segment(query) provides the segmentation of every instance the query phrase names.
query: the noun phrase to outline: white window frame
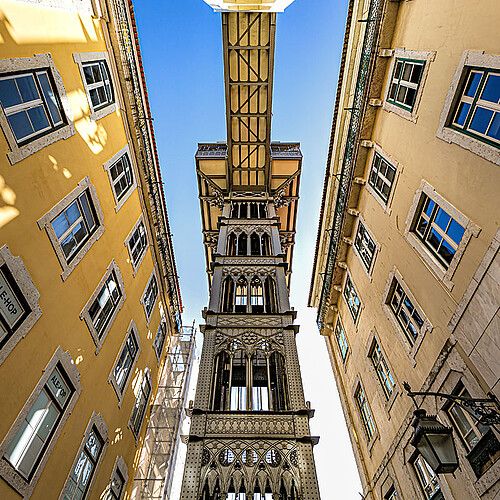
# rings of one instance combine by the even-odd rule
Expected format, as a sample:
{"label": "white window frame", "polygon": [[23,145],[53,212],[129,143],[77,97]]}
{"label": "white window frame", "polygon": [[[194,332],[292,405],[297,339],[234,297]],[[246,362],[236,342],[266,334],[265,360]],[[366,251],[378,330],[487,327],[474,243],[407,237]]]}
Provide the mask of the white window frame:
{"label": "white window frame", "polygon": [[[137,392],[135,401],[132,410],[129,421],[128,426],[133,434],[137,443],[139,439],[141,432],[148,410],[153,391],[153,387],[151,373],[148,367],[146,367],[142,375],[141,382],[137,386]],[[150,385],[151,389],[149,394],[146,399],[145,404],[144,414],[142,415],[140,424],[137,430],[134,428],[132,419],[137,402],[139,401],[142,394],[142,388],[146,381],[148,381]]]}
{"label": "white window frame", "polygon": [[8,121],[2,106],[0,106],[0,123],[10,148],[12,152],[7,153],[7,157],[12,165],[24,159],[47,146],[59,140],[68,138],[75,134],[75,128],[73,122],[73,114],[60,72],[56,69],[51,54],[40,54],[32,57],[22,58],[0,59],[0,75],[6,73],[28,71],[45,68],[49,68],[65,117],[66,124],[40,137],[36,138],[21,146],[19,146]]}
{"label": "white window frame", "polygon": [[[88,176],[79,182],[76,188],[72,191],[36,222],[41,230],[45,229],[48,237],[53,247],[60,264],[63,271],[61,275],[62,280],[65,281],[95,242],[101,237],[104,232],[103,215],[99,202],[95,188],[91,183]],[[65,256],[53,227],[52,222],[79,196],[86,190],[88,190],[97,220],[96,221],[97,228],[68,263]]]}
{"label": "white window frame", "polygon": [[[451,291],[454,285],[452,278],[472,236],[478,237],[481,229],[463,214],[444,198],[436,192],[434,188],[429,183],[422,179],[419,187],[415,193],[413,200],[408,213],[405,225],[404,236],[408,242],[416,251],[439,280]],[[451,262],[447,269],[442,265],[434,255],[413,231],[416,224],[421,207],[423,194],[428,197],[437,204],[465,229],[464,233]]]}
{"label": "white window frame", "polygon": [[[414,367],[416,364],[415,357],[426,334],[432,331],[433,326],[425,314],[396,267],[394,267],[389,274],[382,298],[382,308],[391,325],[397,334],[402,345],[411,361]],[[400,285],[423,321],[423,324],[413,345],[411,345],[406,335],[394,314],[389,304],[396,282]]]}
{"label": "white window frame", "polygon": [[[153,315],[154,310],[158,301],[160,294],[160,284],[157,278],[155,269],[154,268],[142,294],[140,302],[143,306],[144,312],[146,318],[147,326],[149,326],[150,321]],[[153,277],[156,281],[157,289],[157,294],[152,306],[149,316],[146,307],[145,296]]]}
{"label": "white window frame", "polygon": [[105,500],[110,500],[110,495],[111,485],[114,477],[118,472],[122,476],[123,480],[123,487],[117,500],[122,500],[125,494],[127,488],[128,476],[128,468],[125,461],[122,456],[117,456],[110,479],[110,482],[106,491],[107,495]]}
{"label": "white window frame", "polygon": [[[119,151],[103,165],[104,170],[107,172],[110,184],[110,186],[115,202],[115,212],[117,213],[136,189],[137,187],[136,174],[129,146],[127,145]],[[115,190],[113,180],[111,176],[111,169],[123,156],[127,156],[130,166],[132,178],[132,183],[119,201]]]}
{"label": "white window frame", "polygon": [[[371,457],[371,451],[376,440],[379,436],[378,427],[375,421],[374,415],[372,410],[371,405],[368,399],[365,387],[361,380],[360,374],[357,374],[354,383],[352,387],[352,396],[354,404],[355,409],[357,414],[362,431],[361,433],[365,440],[368,451]],[[368,409],[370,413],[374,428],[374,431],[371,437],[369,437],[366,430],[365,425],[358,402],[357,397],[358,389],[362,389],[367,405]]]}
{"label": "white window frame", "polygon": [[[85,90],[89,107],[91,120],[96,121],[114,112],[118,109],[117,100],[117,87],[115,84],[115,80],[108,52],[104,51],[102,52],[73,53],[73,60],[78,66],[82,80],[82,84]],[[84,63],[98,62],[103,60],[106,61],[107,67],[109,74],[110,82],[114,96],[114,101],[103,107],[97,110],[94,110],[87,85],[83,68]]]}
{"label": "white window frame", "polygon": [[[132,319],[128,328],[124,339],[121,345],[108,378],[108,383],[111,383],[118,399],[118,406],[120,408],[129,383],[132,377],[131,376],[141,351],[140,337],[136,325]],[[124,383],[121,389],[114,375],[116,366],[122,354],[123,350],[127,348],[126,343],[129,336],[132,336],[137,347],[137,350],[130,366],[128,375]]]}
{"label": "white window frame", "polygon": [[[418,109],[429,70],[430,63],[434,61],[436,55],[436,51],[425,51],[409,50],[398,47],[393,50],[393,56],[389,65],[386,79],[386,83],[384,95],[383,109],[388,112],[392,112],[401,117],[416,124],[418,117]],[[395,64],[397,59],[408,59],[425,61],[412,110],[410,111],[388,101],[388,97],[390,91]]]}
{"label": "white window frame", "polygon": [[[30,497],[43,471],[45,465],[69,416],[74,408],[82,390],[80,382],[80,374],[73,360],[68,352],[64,352],[60,346],[56,351],[45,368],[42,376],[38,383],[20,412],[12,426],[0,445],[0,476],[20,494],[26,499]],[[47,383],[49,378],[53,371],[58,365],[63,369],[64,373],[70,381],[74,388],[71,398],[62,415],[49,443],[41,455],[38,464],[34,470],[31,479],[28,481],[19,473],[3,458],[8,448],[34,403]]]}
{"label": "white window frame", "polygon": [[[400,175],[403,170],[402,164],[398,162],[390,155],[380,147],[377,143],[373,143],[367,164],[368,166],[364,188],[370,193],[383,209],[386,214],[391,215],[392,211],[391,207],[395,192],[397,183]],[[383,160],[391,165],[396,170],[394,179],[393,180],[387,202],[382,199],[380,194],[370,185],[369,181],[375,159],[375,154],[378,154]]]}
{"label": "white window frame", "polygon": [[[150,238],[148,232],[147,226],[144,221],[144,217],[141,213],[141,215],[129,233],[125,240],[124,244],[127,248],[129,255],[130,259],[130,263],[133,269],[133,276],[135,277],[145,257],[150,246]],[[139,256],[137,263],[134,263],[132,252],[129,245],[130,241],[134,235],[135,231],[138,229],[141,224],[143,225],[146,238],[146,244],[142,252]]]}
{"label": "white window frame", "polygon": [[[40,294],[36,288],[21,258],[13,256],[7,245],[3,245],[0,249],[0,273],[3,274],[1,270],[3,266],[7,267],[25,302],[29,310],[22,321],[15,324],[12,332],[6,335],[4,343],[0,350],[0,365],[4,362],[20,340],[26,336],[41,316],[42,312],[39,304]],[[0,300],[4,300],[2,294],[3,291],[0,288]],[[17,297],[17,292],[13,293]]]}
{"label": "white window frame", "polygon": [[456,144],[493,163],[500,165],[500,148],[491,145],[475,137],[466,134],[450,127],[457,104],[461,96],[460,92],[464,85],[468,67],[476,67],[496,70],[500,70],[500,55],[486,54],[482,51],[465,50],[462,55],[461,59],[453,76],[443,106],[439,121],[439,125],[436,136],[446,142]]}
{"label": "white window frame", "polygon": [[78,463],[90,434],[93,430],[97,431],[102,442],[102,446],[90,478],[90,481],[81,500],[88,498],[91,492],[101,464],[103,460],[109,443],[108,434],[108,429],[101,415],[94,412],[88,424],[83,438],[73,463],[66,481],[59,497],[59,500],[64,500],[66,491],[70,484],[70,478]]}
{"label": "white window frame", "polygon": [[[360,297],[358,290],[355,284],[349,269],[346,270],[343,282],[342,290],[341,294],[348,310],[350,315],[351,319],[356,327],[357,328],[362,311],[364,308],[364,303]],[[346,284],[348,277],[352,284],[354,292],[355,292],[356,296],[360,302],[359,309],[356,317],[354,317],[353,313],[350,307],[348,300],[345,295],[345,290]]]}
{"label": "white window frame", "polygon": [[[109,265],[104,275],[95,289],[93,293],[83,308],[79,316],[81,320],[84,320],[96,346],[95,354],[98,354],[117,316],[123,305],[126,298],[124,282],[119,268],[114,259]],[[89,310],[98,296],[108,279],[113,272],[115,276],[117,283],[116,283],[121,295],[110,317],[106,326],[100,336],[96,329],[90,316]]]}
{"label": "white window frame", "polygon": [[[360,214],[357,218],[352,240],[353,241],[352,248],[359,260],[362,268],[371,282],[373,278],[372,275],[375,262],[381,247],[364,219]],[[372,260],[368,269],[356,245],[356,239],[359,229],[360,224],[364,229],[373,242],[375,247]]]}

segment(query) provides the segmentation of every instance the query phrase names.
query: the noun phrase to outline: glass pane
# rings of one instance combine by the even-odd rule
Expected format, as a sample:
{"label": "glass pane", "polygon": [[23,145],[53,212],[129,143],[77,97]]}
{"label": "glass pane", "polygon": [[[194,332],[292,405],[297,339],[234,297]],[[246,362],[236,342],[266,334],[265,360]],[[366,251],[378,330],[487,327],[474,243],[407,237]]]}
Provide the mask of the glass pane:
{"label": "glass pane", "polygon": [[91,100],[92,106],[96,106],[99,105],[99,97],[96,89],[91,89],[89,92]]}
{"label": "glass pane", "polygon": [[470,104],[468,103],[462,102],[459,107],[455,121],[457,124],[463,126],[470,108]]}
{"label": "glass pane", "polygon": [[51,86],[46,72],[37,74],[44,96],[45,101],[49,110],[52,120],[55,125],[62,122],[58,103],[54,94]]}
{"label": "glass pane", "polygon": [[88,194],[86,190],[82,195],[78,196],[83,209],[83,213],[85,220],[90,231],[92,230],[92,229],[95,225],[95,221],[91,210],[88,198]]}
{"label": "glass pane", "polygon": [[483,90],[481,97],[482,100],[486,100],[494,103],[498,103],[500,96],[500,75],[494,74],[490,74],[487,78],[486,84]]}
{"label": "glass pane", "polygon": [[423,212],[430,217],[435,206],[435,202],[433,201],[429,198],[427,198]]}
{"label": "glass pane", "polygon": [[435,223],[444,231],[446,231],[449,222],[451,218],[443,209],[439,208],[435,219]]}
{"label": "glass pane", "polygon": [[85,78],[87,84],[89,84],[93,83],[93,79],[91,66],[83,66],[83,70]]}
{"label": "glass pane", "polygon": [[418,84],[420,80],[420,77],[422,72],[423,66],[419,64],[415,64],[417,65],[414,65],[413,70],[410,81],[413,83]]}
{"label": "glass pane", "polygon": [[403,73],[401,77],[401,79],[406,81],[410,81],[410,76],[412,71],[413,65],[410,63],[405,63]]}
{"label": "glass pane", "polygon": [[442,240],[441,246],[438,251],[439,255],[443,258],[443,260],[449,264],[450,264],[455,254],[455,250],[446,240]]}
{"label": "glass pane", "polygon": [[33,128],[26,112],[22,111],[17,113],[9,115],[8,118],[9,123],[16,138],[19,141],[31,134],[35,132]]}
{"label": "glass pane", "polygon": [[73,236],[73,234],[70,234],[69,236],[64,239],[61,243],[61,247],[65,256],[68,257],[71,255],[76,247],[76,242]]}
{"label": "glass pane", "polygon": [[73,231],[73,234],[76,242],[79,244],[86,238],[87,234],[87,230],[84,225],[82,221],[80,221],[75,227]]}
{"label": "glass pane", "polygon": [[65,210],[65,213],[67,217],[69,225],[71,225],[79,219],[81,215],[76,200]]}
{"label": "glass pane", "polygon": [[27,75],[25,76],[16,77],[16,82],[23,102],[27,102],[35,100],[40,98],[38,91],[37,91],[33,76],[34,75]]}
{"label": "glass pane", "polygon": [[457,222],[453,219],[452,220],[448,229],[446,233],[449,236],[453,239],[453,241],[457,243],[457,245],[459,244],[465,231],[465,228],[463,227]]}
{"label": "glass pane", "polygon": [[94,459],[97,458],[99,451],[101,447],[100,443],[94,432],[95,431],[91,431],[87,440],[86,446],[89,451],[89,452]]}
{"label": "glass pane", "polygon": [[427,239],[428,243],[435,249],[437,250],[441,241],[442,237],[439,235],[435,229],[431,229]]}
{"label": "glass pane", "polygon": [[41,105],[29,109],[27,112],[32,125],[35,131],[41,131],[46,129],[50,127],[50,125],[46,114],[44,109]]}
{"label": "glass pane", "polygon": [[19,92],[15,83],[15,79],[11,77],[12,78],[0,79],[0,102],[4,109],[22,102]]}
{"label": "glass pane", "polygon": [[477,107],[473,118],[470,125],[471,129],[483,134],[485,134],[494,112],[491,110],[480,107]]}
{"label": "glass pane", "polygon": [[475,94],[482,77],[482,73],[472,72],[471,73],[464,94],[465,95],[469,97],[474,97]]}
{"label": "glass pane", "polygon": [[51,391],[54,396],[63,408],[71,392],[58,370],[59,369],[55,369],[52,373],[47,383],[47,385]]}
{"label": "glass pane", "polygon": [[496,112],[493,120],[487,133],[488,136],[500,141],[500,113]]}

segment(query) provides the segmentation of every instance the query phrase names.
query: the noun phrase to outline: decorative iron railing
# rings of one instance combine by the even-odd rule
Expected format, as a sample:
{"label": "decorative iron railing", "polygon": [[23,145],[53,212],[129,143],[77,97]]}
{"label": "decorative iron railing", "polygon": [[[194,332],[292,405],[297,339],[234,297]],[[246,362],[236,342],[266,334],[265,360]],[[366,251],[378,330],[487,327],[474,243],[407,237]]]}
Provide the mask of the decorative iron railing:
{"label": "decorative iron railing", "polygon": [[[294,158],[302,158],[302,155],[299,143],[271,143],[271,157],[275,158],[279,157]],[[195,157],[210,157],[225,158],[227,155],[227,143],[207,143],[205,144],[198,144],[198,148]]]}
{"label": "decorative iron railing", "polygon": [[360,130],[364,117],[366,106],[366,95],[368,91],[371,78],[370,74],[372,57],[376,47],[378,26],[382,0],[372,0],[369,7],[368,18],[360,21],[366,22],[366,26],[353,101],[350,109],[351,115],[342,163],[341,172],[337,179],[339,183],[332,225],[329,230],[330,236],[327,259],[323,276],[323,280],[317,318],[317,324],[320,331],[325,315],[334,273],[337,254],[352,183],[352,179],[358,151]]}

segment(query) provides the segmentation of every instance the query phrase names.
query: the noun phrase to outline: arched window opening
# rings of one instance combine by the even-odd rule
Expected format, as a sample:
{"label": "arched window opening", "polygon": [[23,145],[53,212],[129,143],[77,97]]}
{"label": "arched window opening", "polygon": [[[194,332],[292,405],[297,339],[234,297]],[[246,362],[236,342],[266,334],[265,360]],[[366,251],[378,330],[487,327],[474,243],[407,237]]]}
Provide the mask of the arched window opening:
{"label": "arched window opening", "polygon": [[222,288],[221,305],[221,311],[228,313],[233,311],[233,302],[234,284],[232,278],[229,276],[224,279]]}
{"label": "arched window opening", "polygon": [[265,218],[267,217],[266,204],[264,203],[259,203],[259,217],[261,218]]}
{"label": "arched window opening", "polygon": [[213,493],[211,494],[210,495],[209,483],[208,485],[209,481],[208,478],[205,483],[201,497],[200,496],[201,500],[220,500],[221,498],[219,479],[217,478]]}
{"label": "arched window opening", "polygon": [[246,375],[247,369],[246,365],[247,357],[245,353],[241,350],[235,352],[232,358],[231,369],[231,377],[230,400],[229,410],[233,411],[246,410],[247,408],[247,379]]}
{"label": "arched window opening", "polygon": [[250,237],[250,246],[251,254],[252,256],[261,255],[261,241],[259,235],[256,233],[252,233]]}
{"label": "arched window opening", "polygon": [[236,254],[237,242],[237,238],[235,234],[231,233],[229,236],[228,240],[227,251],[227,255],[231,256],[235,256]]}
{"label": "arched window opening", "polygon": [[286,411],[289,407],[289,401],[287,389],[287,385],[285,363],[283,356],[278,352],[273,352],[269,359],[269,383],[271,395],[271,408],[275,411]]}
{"label": "arched window opening", "polygon": [[212,406],[213,410],[224,410],[228,407],[230,384],[231,360],[229,354],[226,352],[221,352],[215,358],[213,391],[212,396]]}
{"label": "arched window opening", "polygon": [[239,216],[239,204],[237,203],[233,203],[232,205],[231,214],[231,218],[238,218]]}
{"label": "arched window opening", "polygon": [[261,238],[261,255],[262,255],[266,256],[271,255],[270,240],[268,233],[264,233]]}
{"label": "arched window opening", "polygon": [[269,370],[268,359],[264,353],[258,350],[252,357],[252,410],[257,411],[269,411],[270,408],[269,403]]}
{"label": "arched window opening", "polygon": [[235,292],[235,308],[234,312],[239,313],[245,313],[247,309],[247,282],[244,277],[240,277],[236,283]]}
{"label": "arched window opening", "polygon": [[259,216],[259,204],[255,202],[251,202],[250,205],[250,218],[258,218]]}
{"label": "arched window opening", "polygon": [[241,233],[238,238],[238,255],[241,256],[245,256],[248,254],[247,245],[247,237],[246,233]]}
{"label": "arched window opening", "polygon": [[264,283],[265,308],[265,313],[275,313],[278,311],[277,304],[277,299],[275,282],[272,277],[267,277]]}
{"label": "arched window opening", "polygon": [[264,302],[263,289],[262,284],[259,278],[255,277],[251,280],[250,287],[250,298],[251,312],[254,314],[259,314],[264,313]]}

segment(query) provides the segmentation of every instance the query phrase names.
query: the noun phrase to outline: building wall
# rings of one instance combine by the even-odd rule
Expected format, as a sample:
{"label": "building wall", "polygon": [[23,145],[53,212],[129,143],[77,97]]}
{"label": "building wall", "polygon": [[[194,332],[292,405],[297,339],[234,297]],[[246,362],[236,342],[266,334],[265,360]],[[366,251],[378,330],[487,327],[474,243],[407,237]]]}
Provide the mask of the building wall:
{"label": "building wall", "polygon": [[[393,484],[402,498],[426,498],[410,465],[414,449],[410,444],[412,406],[401,385],[407,380],[414,390],[444,390],[451,394],[461,380],[472,396],[483,397],[498,383],[498,362],[499,332],[495,320],[498,309],[498,281],[494,256],[498,244],[498,188],[500,184],[498,145],[491,147],[457,132],[450,141],[449,127],[442,125],[460,85],[463,65],[497,68],[498,54],[493,19],[499,8],[493,3],[423,2],[382,2],[369,91],[364,97],[363,122],[355,142],[358,147],[342,234],[347,239],[340,243],[328,302],[329,306],[321,332],[325,336],[363,482],[365,498],[386,498]],[[326,267],[329,238],[338,192],[334,174],[341,174],[352,111],[344,110],[352,105],[366,24],[357,20],[367,18],[370,2],[350,2],[345,64],[338,90],[338,113],[332,134],[332,145],[324,206],[324,215],[320,226],[310,305],[319,306],[322,282],[320,275]],[[433,190],[444,200],[441,204],[456,220],[460,217],[466,230],[456,258],[446,271],[412,234],[421,191],[434,195]],[[455,430],[455,439],[463,467],[454,477],[441,475],[438,479],[444,498],[495,498],[498,462],[477,479],[465,457],[466,451]],[[413,110],[405,112],[387,101],[395,57],[424,60],[425,64]],[[390,285],[394,276],[398,276],[425,322],[413,347],[405,338],[386,303],[391,294]],[[393,164],[397,172],[388,203],[384,203],[368,183],[374,156],[377,152]],[[379,344],[395,383],[393,394],[387,398],[369,358],[373,339]],[[375,256],[370,271],[366,270],[353,244],[360,222],[367,228],[376,246]],[[354,396],[359,383],[363,389],[375,424],[374,436],[368,440]],[[348,273],[361,302],[360,312],[355,322],[343,294]],[[335,335],[335,327],[340,317],[350,347],[348,357],[343,362]],[[422,404],[448,426],[452,424],[444,405],[427,397]],[[487,251],[490,256],[488,264],[481,263]],[[473,334],[470,323],[478,324]],[[482,276],[491,262],[490,271]]]}
{"label": "building wall", "polygon": [[[150,369],[154,393],[161,367],[153,348],[162,315],[167,323],[167,340],[175,328],[174,305],[167,295],[154,229],[152,225],[148,198],[134,130],[129,128],[131,105],[129,96],[122,94],[117,68],[122,64],[119,55],[109,42],[108,23],[92,2],[53,2],[5,1],[0,4],[2,22],[2,58],[13,58],[11,62],[1,61],[3,70],[16,71],[19,58],[32,57],[36,54],[50,54],[66,92],[73,130],[67,138],[58,140],[17,161],[9,157],[11,147],[4,133],[0,134],[1,184],[0,237],[3,258],[6,246],[14,258],[20,258],[39,295],[40,317],[2,360],[0,367],[0,437],[2,454],[12,437],[8,433],[43,374],[47,364],[58,347],[68,353],[80,376],[81,392],[50,453],[32,493],[31,498],[58,498],[71,470],[92,414],[100,414],[107,428],[107,449],[86,498],[99,498],[108,487],[116,459],[122,456],[128,470],[128,477],[133,478],[137,464],[134,459],[140,448],[146,426],[144,421],[137,441],[129,426],[129,420],[146,368]],[[40,229],[36,222],[78,186],[87,176],[94,187],[102,213],[104,230],[69,274],[65,276],[45,228]],[[113,260],[116,264],[123,280],[125,298],[99,350],[80,314]],[[92,116],[78,64],[74,61],[74,54],[105,53],[108,59],[116,105]],[[140,340],[140,351],[121,402],[108,380],[132,320],[135,324]],[[137,184],[118,211],[105,164],[125,147],[129,148],[131,162]],[[141,215],[147,231],[148,245],[143,259],[135,273],[125,240]],[[159,293],[149,322],[145,315],[142,299],[148,281],[154,271],[158,281]],[[0,480],[0,498],[20,498],[6,480]],[[4,131],[7,123],[2,113]],[[21,273],[15,279],[25,276]]]}

